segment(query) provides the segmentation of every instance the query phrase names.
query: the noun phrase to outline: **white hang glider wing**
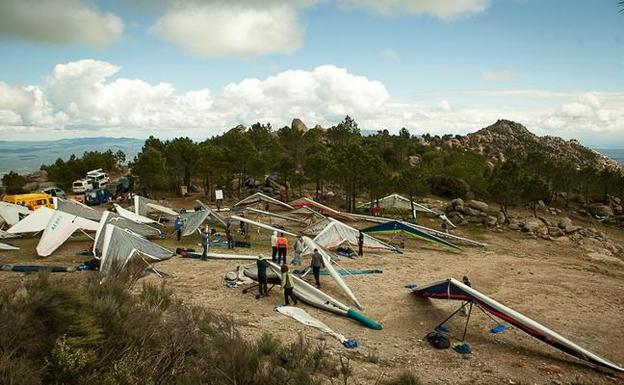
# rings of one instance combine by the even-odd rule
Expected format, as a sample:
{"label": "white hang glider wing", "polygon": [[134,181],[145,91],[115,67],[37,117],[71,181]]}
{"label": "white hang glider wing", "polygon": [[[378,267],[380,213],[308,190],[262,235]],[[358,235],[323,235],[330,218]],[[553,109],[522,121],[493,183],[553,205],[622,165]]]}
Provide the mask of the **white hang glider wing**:
{"label": "white hang glider wing", "polygon": [[53,212],[52,216],[47,224],[36,249],[39,256],[44,257],[49,256],[69,238],[73,233],[79,229],[96,231],[98,227],[98,223],[75,215],[58,210]]}
{"label": "white hang glider wing", "polygon": [[0,201],[0,217],[10,226],[14,225],[20,221],[20,215],[26,216],[33,212],[26,207],[19,205],[6,202]]}
{"label": "white hang glider wing", "polygon": [[218,211],[212,209],[205,204],[199,200],[195,201],[205,210],[209,212],[211,217],[218,222],[223,226],[227,225],[225,220],[223,216],[216,212]]}
{"label": "white hang glider wing", "polygon": [[102,219],[102,212],[95,210],[88,206],[78,202],[71,200],[64,200],[57,197],[53,197],[53,201],[56,209],[68,213],[73,214],[79,217],[87,219],[98,222]]}
{"label": "white hang glider wing", "polygon": [[278,218],[281,219],[294,222],[301,223],[307,223],[305,222],[307,221],[276,213],[265,211],[249,207],[244,210],[260,215],[261,215]]}
{"label": "white hang glider wing", "polygon": [[123,217],[132,221],[142,223],[154,223],[154,224],[158,223],[157,221],[152,219],[135,213],[123,208],[117,204],[114,204],[117,214],[118,214]]}
{"label": "white hang glider wing", "polygon": [[[342,244],[347,243],[353,247],[357,247],[359,235],[360,231],[337,220],[331,219],[330,222],[314,239],[316,243],[327,249],[332,249],[336,248]],[[391,245],[375,238],[367,234],[363,233],[364,240],[363,247],[368,249],[377,250],[385,250],[396,251],[397,249]],[[310,253],[311,249],[307,248],[303,253]]]}
{"label": "white hang glider wing", "polygon": [[105,211],[99,224],[94,240],[93,252],[95,256],[100,256],[102,250],[104,238],[103,236],[107,224],[112,224],[122,229],[127,229],[141,236],[148,238],[155,237],[159,237],[163,235],[163,232],[159,229],[140,222],[136,222],[109,211]]}
{"label": "white hang glider wing", "polygon": [[246,223],[262,228],[269,230],[274,231],[280,232],[291,236],[296,236],[296,234],[266,224],[259,222],[254,221],[246,218],[234,215],[230,217],[233,221],[234,220]]}
{"label": "white hang glider wing", "polygon": [[106,275],[114,277],[121,273],[128,263],[131,258],[138,255],[142,256],[154,262],[162,261],[174,257],[174,253],[126,229],[121,229],[111,224],[107,224],[105,228],[102,255],[100,259],[100,271]]}
{"label": "white hang glider wing", "polygon": [[263,202],[271,204],[285,208],[291,210],[294,208],[291,205],[268,196],[260,192],[257,192],[240,201],[234,205],[234,207],[247,205],[256,203]]}
{"label": "white hang glider wing", "polygon": [[147,216],[150,209],[155,210],[161,213],[172,216],[176,217],[179,213],[175,211],[170,208],[163,205],[158,202],[141,196],[135,195],[134,198],[134,204],[135,214],[143,216]]}
{"label": "white hang glider wing", "polygon": [[0,250],[7,251],[15,250],[19,250],[19,248],[8,244],[0,243]]}
{"label": "white hang glider wing", "polygon": [[35,233],[41,231],[45,229],[47,224],[53,216],[55,210],[54,210],[44,206],[39,208],[24,218],[7,230],[7,232],[11,234],[30,233]]}

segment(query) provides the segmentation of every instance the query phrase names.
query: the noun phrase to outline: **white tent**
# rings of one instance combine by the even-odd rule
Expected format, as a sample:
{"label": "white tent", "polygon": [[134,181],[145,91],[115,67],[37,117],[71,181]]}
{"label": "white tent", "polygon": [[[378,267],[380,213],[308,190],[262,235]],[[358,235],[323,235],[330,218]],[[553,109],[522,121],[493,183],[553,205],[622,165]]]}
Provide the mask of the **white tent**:
{"label": "white tent", "polygon": [[123,208],[117,204],[114,204],[117,214],[118,214],[123,217],[132,221],[142,223],[158,223],[157,221],[147,217],[140,215],[128,210]]}
{"label": "white tent", "polygon": [[38,255],[42,257],[49,256],[59,247],[76,231],[80,229],[87,230],[96,231],[98,227],[98,223],[75,215],[58,210],[55,210],[48,222],[44,231],[36,248]]}
{"label": "white tent", "polygon": [[146,258],[151,261],[156,262],[168,259],[174,256],[174,253],[126,229],[121,229],[111,224],[107,224],[105,230],[102,254],[100,261],[100,271],[106,275],[116,277],[125,267],[131,258],[138,256]]}
{"label": "white tent", "polygon": [[271,204],[282,207],[291,210],[294,208],[288,204],[266,195],[260,192],[257,192],[245,198],[234,205],[235,206],[242,206],[256,203],[263,202]]}
{"label": "white tent", "polygon": [[175,211],[170,208],[163,205],[156,201],[138,195],[134,195],[134,209],[135,214],[143,216],[147,216],[150,210],[151,209],[167,215],[176,217],[179,213]]}
{"label": "white tent", "polygon": [[47,224],[54,214],[55,210],[51,209],[44,206],[39,208],[18,222],[6,231],[11,234],[30,233],[34,233],[45,230]]}
{"label": "white tent", "polygon": [[0,201],[0,216],[2,220],[8,224],[6,225],[12,226],[16,224],[20,219],[20,215],[24,216],[28,215],[33,212],[26,207],[19,205],[11,203]]}
{"label": "white tent", "polygon": [[230,217],[233,221],[234,220],[246,223],[262,228],[272,231],[277,231],[279,234],[279,232],[292,236],[297,236],[294,233],[275,227],[259,222],[251,220],[246,218],[234,215]]}
{"label": "white tent", "polygon": [[[358,247],[359,230],[334,219],[330,219],[331,222],[313,239],[318,244],[327,249],[333,249],[347,242],[352,247]],[[367,234],[363,233],[364,242],[363,247],[368,249],[379,250],[389,250],[394,251],[397,249],[389,244],[379,240]],[[308,253],[313,252],[308,247],[303,253]]]}

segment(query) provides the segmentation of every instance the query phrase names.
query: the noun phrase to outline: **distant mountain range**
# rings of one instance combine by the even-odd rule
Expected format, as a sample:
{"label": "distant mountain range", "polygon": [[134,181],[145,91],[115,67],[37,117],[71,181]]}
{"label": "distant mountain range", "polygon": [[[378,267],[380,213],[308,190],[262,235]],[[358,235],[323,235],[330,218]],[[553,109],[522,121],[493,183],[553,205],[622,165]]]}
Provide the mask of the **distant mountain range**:
{"label": "distant mountain range", "polygon": [[598,148],[594,148],[594,150],[624,165],[624,149],[610,149]]}
{"label": "distant mountain range", "polygon": [[59,158],[66,160],[73,154],[79,157],[86,151],[105,151],[110,149],[114,152],[120,150],[124,152],[128,160],[132,160],[142,147],[144,140],[131,138],[96,137],[92,138],[85,138],[65,139],[53,141],[0,141],[0,176],[12,170],[24,174],[39,170],[42,164],[49,164],[54,162]]}

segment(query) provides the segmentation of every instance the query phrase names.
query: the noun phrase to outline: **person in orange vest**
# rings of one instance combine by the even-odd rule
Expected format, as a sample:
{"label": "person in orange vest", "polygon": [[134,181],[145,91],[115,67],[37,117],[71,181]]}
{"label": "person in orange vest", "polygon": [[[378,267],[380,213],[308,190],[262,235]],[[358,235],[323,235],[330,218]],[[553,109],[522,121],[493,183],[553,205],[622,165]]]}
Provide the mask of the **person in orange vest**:
{"label": "person in orange vest", "polygon": [[283,233],[280,232],[277,238],[278,255],[277,259],[277,263],[280,264],[286,264],[287,262],[286,258],[288,246],[288,242],[286,238]]}

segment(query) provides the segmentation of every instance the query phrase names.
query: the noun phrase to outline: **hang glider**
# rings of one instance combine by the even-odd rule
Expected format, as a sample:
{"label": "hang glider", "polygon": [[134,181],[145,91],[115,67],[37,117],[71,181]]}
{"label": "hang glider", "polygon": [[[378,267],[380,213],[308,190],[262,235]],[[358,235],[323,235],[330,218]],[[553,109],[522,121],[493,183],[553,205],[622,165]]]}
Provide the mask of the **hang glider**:
{"label": "hang glider", "polygon": [[331,222],[329,219],[323,219],[307,227],[303,230],[302,231],[303,234],[310,236],[315,236],[317,235],[327,227]]}
{"label": "hang glider", "polygon": [[510,324],[526,333],[559,350],[595,365],[624,373],[624,368],[604,359],[568,340],[557,333],[533,320],[503,305],[487,296],[455,279],[450,278],[420,287],[413,288],[413,293],[418,297],[467,301]]}
{"label": "hang glider", "polygon": [[289,216],[271,212],[266,211],[249,207],[248,207],[244,209],[248,212],[254,213],[259,215],[263,215],[271,217],[273,217],[285,220],[299,223],[303,224],[307,223],[305,222],[307,221],[296,218],[294,218]]}
{"label": "hang glider", "polygon": [[414,201],[411,203],[409,199],[397,194],[392,194],[376,201],[373,201],[361,204],[356,207],[361,208],[371,208],[371,206],[378,204],[380,208],[388,209],[392,209],[405,210],[412,211],[412,204],[415,211],[428,213],[437,214],[436,212],[425,206]]}
{"label": "hang glider", "polygon": [[[339,301],[306,282],[302,279],[293,274],[292,276],[294,285],[293,292],[296,297],[302,301],[312,306],[358,321],[363,325],[372,329],[381,330],[382,326],[375,321],[368,318],[357,311],[343,304]],[[280,266],[271,261],[267,261],[271,270],[275,274],[279,277],[281,276]]]}
{"label": "hang glider", "polygon": [[223,226],[227,226],[227,224],[224,217],[220,215],[217,211],[212,209],[205,204],[199,200],[195,201],[201,206],[203,210],[208,211],[213,219],[218,222]]}
{"label": "hang glider", "polygon": [[58,210],[55,210],[47,224],[45,229],[36,248],[38,255],[42,257],[46,257],[50,255],[68,239],[76,231],[80,229],[85,230],[96,231],[98,227],[98,223],[75,215]]}
{"label": "hang glider", "polygon": [[234,207],[241,206],[262,202],[271,204],[291,210],[294,208],[291,205],[276,199],[268,196],[260,192],[257,192],[243,199],[234,205]]}
{"label": "hang glider", "polygon": [[430,228],[405,221],[397,220],[393,218],[379,217],[372,216],[359,214],[349,214],[358,219],[363,220],[375,223],[385,223],[393,221],[397,221],[408,226],[425,232],[435,236],[453,241],[456,244],[461,244],[482,247],[488,246],[486,244],[466,238],[462,237],[452,234]]}
{"label": "hang glider", "polygon": [[134,213],[142,216],[146,217],[151,209],[159,212],[160,213],[176,217],[179,213],[168,207],[163,205],[159,202],[138,195],[134,195]]}
{"label": "hang glider", "polygon": [[132,221],[146,224],[150,223],[157,224],[159,223],[157,221],[152,219],[133,212],[123,208],[117,204],[114,204],[115,209],[117,213],[118,214],[123,217]]}
{"label": "hang glider", "polygon": [[[359,230],[354,228],[334,219],[330,219],[330,223],[313,239],[316,243],[327,249],[334,249],[347,242],[351,247],[358,247]],[[387,243],[377,239],[365,233],[363,233],[364,240],[363,247],[370,250],[388,250],[398,252],[397,248]],[[309,247],[303,253],[310,253]]]}
{"label": "hang glider", "polygon": [[100,256],[102,251],[104,238],[103,235],[107,224],[112,224],[121,229],[127,229],[138,235],[148,238],[162,237],[165,234],[159,229],[140,222],[136,222],[109,211],[105,211],[100,221],[95,235],[93,249],[94,256]]}
{"label": "hang glider", "polygon": [[[208,252],[206,255],[208,259],[227,260],[236,260],[249,261],[253,260],[254,261],[258,259],[258,257],[253,255],[229,254],[217,253]],[[202,255],[202,253],[194,252],[187,252],[187,256],[194,258],[200,258]]]}
{"label": "hang glider", "polygon": [[356,297],[351,290],[346,284],[339,273],[335,270],[333,266],[331,257],[328,252],[319,245],[314,242],[313,240],[306,236],[304,236],[303,239],[308,250],[312,250],[317,249],[323,258],[325,268],[329,274],[339,286],[345,293],[356,305],[360,309],[362,309],[362,305]]}
{"label": "hang glider", "polygon": [[26,216],[32,213],[28,208],[23,206],[11,203],[0,201],[0,219],[4,220],[8,226],[12,226],[20,221],[20,216]]}
{"label": "hang glider", "polygon": [[327,216],[323,214],[309,206],[303,206],[299,208],[292,211],[291,210],[291,214],[297,214],[318,217],[322,219],[327,219]]}
{"label": "hang glider", "polygon": [[15,246],[3,243],[0,243],[0,250],[5,251],[19,250],[19,247],[15,247]]}
{"label": "hang glider", "polygon": [[44,206],[42,206],[18,222],[6,231],[11,234],[30,233],[34,233],[42,231],[46,228],[46,226],[54,214],[55,210]]}
{"label": "hang glider", "polygon": [[8,233],[7,231],[1,230],[0,231],[0,239],[6,239],[19,237],[19,235],[15,234]]}
{"label": "hang glider", "polygon": [[107,224],[104,231],[102,254],[100,260],[100,271],[108,276],[116,277],[121,273],[131,259],[137,256],[144,257],[153,262],[157,262],[169,259],[176,254],[126,229],[122,229],[111,224]]}
{"label": "hang glider", "polygon": [[57,197],[53,197],[53,202],[56,209],[68,213],[73,214],[79,217],[97,222],[101,220],[102,216],[102,212],[95,210],[88,206],[78,202],[71,200],[65,200]]}
{"label": "hang glider", "polygon": [[294,233],[275,227],[259,222],[254,221],[246,218],[234,215],[230,217],[230,218],[237,221],[242,222],[272,231],[275,231],[283,233],[287,235],[293,236],[297,236]]}
{"label": "hang glider", "polygon": [[303,309],[292,306],[278,306],[276,310],[284,315],[292,318],[303,324],[317,329],[339,340],[345,347],[352,348],[357,347],[357,341],[347,339],[344,335],[338,333],[333,330],[323,322],[311,316]]}
{"label": "hang glider", "polygon": [[419,239],[439,245],[441,245],[454,250],[461,250],[460,248],[449,242],[436,236],[410,226],[398,221],[391,221],[363,229],[362,231],[366,233],[377,234],[394,234],[403,233]]}
{"label": "hang glider", "polygon": [[341,212],[319,203],[309,198],[304,197],[291,202],[290,204],[293,208],[298,209],[304,207],[310,207],[318,211],[327,216],[333,217],[340,220],[347,221],[352,221],[353,219],[347,214]]}

